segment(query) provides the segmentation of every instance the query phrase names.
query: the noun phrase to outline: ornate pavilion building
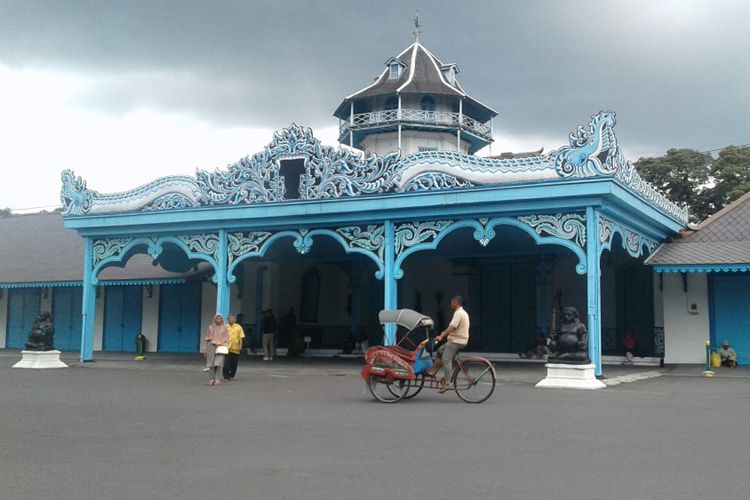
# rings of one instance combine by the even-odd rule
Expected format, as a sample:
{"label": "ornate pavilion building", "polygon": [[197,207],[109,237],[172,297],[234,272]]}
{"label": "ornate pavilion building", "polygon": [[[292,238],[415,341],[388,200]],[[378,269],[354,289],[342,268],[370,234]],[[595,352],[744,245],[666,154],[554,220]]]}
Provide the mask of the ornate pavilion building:
{"label": "ornate pavilion building", "polygon": [[[333,114],[340,120],[340,142],[349,148],[323,146],[308,128],[293,125],[277,132],[263,150],[215,172],[198,171],[195,176],[167,176],[126,192],[100,194],[69,170],[61,174],[64,227],[77,231],[83,240],[81,295],[81,360],[93,359],[95,350],[107,349],[109,336],[121,335],[110,315],[138,318],[128,335],[135,337],[139,329],[150,339],[150,350],[193,352],[200,350],[200,333],[215,311],[243,313],[245,323],[258,326],[261,311],[271,307],[279,319],[294,307],[300,334],[311,338],[311,347],[338,350],[352,337],[368,337],[372,343],[393,341],[394,332],[383,333],[376,321],[379,309],[406,307],[420,310],[444,324],[448,322],[450,295],[462,294],[472,319],[470,350],[513,353],[525,350],[538,333],[549,334],[561,306],[575,305],[590,330],[590,355],[601,374],[602,355],[617,354],[625,332],[634,331],[647,354],[660,356],[661,296],[644,259],[662,242],[686,226],[687,214],[642,180],[623,155],[614,132],[615,114],[600,111],[587,124],[574,127],[567,144],[549,153],[481,157],[474,154],[491,144],[495,111],[469,95],[458,82],[458,66],[443,63],[418,41],[387,61],[376,82],[344,99]],[[171,278],[179,276],[182,282],[133,281],[133,300],[112,299],[104,276],[111,268],[124,268],[134,280],[141,278],[134,259],[149,259]]]}

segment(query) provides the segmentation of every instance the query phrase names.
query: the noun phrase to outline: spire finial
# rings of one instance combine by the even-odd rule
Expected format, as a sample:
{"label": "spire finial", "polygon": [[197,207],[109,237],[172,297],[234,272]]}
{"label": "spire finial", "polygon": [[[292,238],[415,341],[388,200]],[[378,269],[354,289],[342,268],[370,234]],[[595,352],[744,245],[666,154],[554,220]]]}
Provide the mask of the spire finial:
{"label": "spire finial", "polygon": [[419,37],[422,31],[419,29],[423,26],[419,23],[419,12],[417,8],[416,13],[416,18],[415,16],[414,21],[415,31],[411,33],[415,36],[415,41],[419,43]]}

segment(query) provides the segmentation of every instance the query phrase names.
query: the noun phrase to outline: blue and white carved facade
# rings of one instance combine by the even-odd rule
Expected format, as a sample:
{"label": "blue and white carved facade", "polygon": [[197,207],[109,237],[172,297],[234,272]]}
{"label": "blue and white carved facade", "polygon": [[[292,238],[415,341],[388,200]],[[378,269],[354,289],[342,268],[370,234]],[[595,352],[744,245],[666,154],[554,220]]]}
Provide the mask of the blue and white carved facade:
{"label": "blue and white carved facade", "polygon": [[594,116],[587,128],[580,126],[570,136],[570,144],[547,154],[514,159],[493,159],[447,151],[429,151],[416,153],[403,158],[396,152],[381,158],[375,155],[365,158],[346,149],[324,146],[314,137],[311,129],[295,125],[274,134],[273,141],[261,152],[215,172],[198,171],[195,178],[180,176],[165,177],[129,191],[104,195],[87,188],[86,182],[69,170],[63,171],[61,199],[64,214],[70,216],[124,212],[170,210],[222,205],[233,206],[279,202],[287,198],[284,176],[280,172],[280,161],[287,159],[304,159],[305,171],[300,179],[297,200],[323,200],[354,196],[460,189],[508,184],[574,181],[591,178],[610,178],[679,222],[687,223],[687,210],[673,203],[642,179],[620,150],[613,129],[616,122],[614,112],[601,112]]}
{"label": "blue and white carved facade", "polygon": [[[642,259],[687,223],[687,213],[643,180],[625,157],[614,133],[615,113],[607,111],[595,114],[587,124],[576,127],[564,146],[550,152],[500,158],[468,154],[492,143],[491,120],[497,113],[467,95],[456,81],[456,67],[442,63],[418,43],[387,62],[387,68],[376,83],[345,99],[335,113],[342,121],[341,143],[364,147],[385,134],[399,133],[380,154],[363,154],[352,149],[322,145],[310,129],[295,124],[277,132],[263,150],[213,172],[199,170],[195,176],[168,176],[131,190],[110,194],[98,193],[72,171],[63,172],[61,198],[66,225],[85,237],[82,359],[92,359],[93,302],[98,273],[109,266],[123,266],[134,253],[146,253],[163,267],[197,270],[199,265],[210,266],[210,281],[215,290],[215,309],[226,314],[241,289],[256,296],[255,312],[260,312],[271,279],[277,286],[286,279],[267,262],[279,248],[292,249],[299,259],[313,259],[319,249],[337,253],[338,271],[349,284],[349,296],[335,299],[337,303],[348,301],[353,333],[363,305],[362,286],[369,287],[367,302],[382,308],[413,307],[401,293],[422,297],[415,272],[422,258],[459,247],[461,257],[440,262],[445,276],[452,276],[451,266],[464,266],[490,255],[502,255],[506,262],[524,261],[523,273],[503,263],[526,288],[535,290],[535,331],[549,331],[554,288],[575,280],[581,287],[576,293],[591,332],[590,354],[601,374],[602,340],[610,334],[602,332],[602,278],[602,254],[609,251],[633,260]],[[400,147],[406,131],[428,143],[447,134],[455,139],[455,147],[436,150]],[[422,114],[418,118],[407,105],[420,101]],[[442,106],[456,106],[455,116],[443,115]],[[415,92],[414,78],[427,78]]]}

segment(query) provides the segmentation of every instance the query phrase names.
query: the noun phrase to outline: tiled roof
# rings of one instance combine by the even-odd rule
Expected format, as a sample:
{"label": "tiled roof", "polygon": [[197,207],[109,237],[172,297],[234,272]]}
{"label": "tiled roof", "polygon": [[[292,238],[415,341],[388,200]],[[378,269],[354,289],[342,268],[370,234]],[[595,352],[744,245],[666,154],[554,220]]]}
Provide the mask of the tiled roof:
{"label": "tiled roof", "polygon": [[750,193],[744,196],[700,224],[696,230],[679,240],[662,245],[646,262],[651,265],[666,265],[737,264],[750,263]]}
{"label": "tiled roof", "polygon": [[446,66],[436,57],[418,42],[415,42],[395,58],[405,65],[398,78],[390,79],[387,67],[380,75],[373,84],[349,96],[342,102],[334,113],[336,117],[345,118],[348,114],[348,104],[351,100],[380,95],[405,93],[448,95],[461,96],[471,101],[475,106],[483,108],[493,116],[497,113],[467,95],[457,82],[449,83],[442,72],[442,68]]}
{"label": "tiled roof", "polygon": [[[0,269],[0,283],[30,283],[72,281],[81,281],[83,273],[83,239],[75,231],[64,228],[62,215],[55,213],[42,214],[16,215],[0,217],[0,258],[2,262]],[[99,274],[100,280],[163,279],[186,277],[182,274],[169,272],[151,264],[152,259],[143,253],[132,257],[124,268],[116,267],[108,267]]]}

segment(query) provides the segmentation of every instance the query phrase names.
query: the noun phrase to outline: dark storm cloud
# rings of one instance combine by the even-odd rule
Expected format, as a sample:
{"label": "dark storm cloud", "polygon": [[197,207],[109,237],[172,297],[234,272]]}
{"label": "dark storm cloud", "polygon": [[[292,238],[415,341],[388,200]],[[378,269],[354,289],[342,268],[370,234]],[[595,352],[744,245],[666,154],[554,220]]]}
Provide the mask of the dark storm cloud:
{"label": "dark storm cloud", "polygon": [[385,60],[411,44],[415,8],[421,8],[424,44],[445,62],[456,62],[461,68],[460,82],[471,95],[501,112],[495,127],[499,133],[559,137],[562,144],[568,132],[601,108],[618,111],[618,134],[627,153],[629,143],[643,152],[658,153],[671,146],[706,148],[750,141],[747,111],[750,106],[750,40],[746,25],[750,10],[744,2],[631,1],[615,2],[434,2],[332,2],[30,2],[0,4],[0,62],[15,67],[52,68],[94,76],[92,88],[78,97],[78,104],[117,114],[141,107],[191,114],[220,126],[282,127],[293,121],[317,127],[335,124],[331,113],[343,97],[371,83]]}

